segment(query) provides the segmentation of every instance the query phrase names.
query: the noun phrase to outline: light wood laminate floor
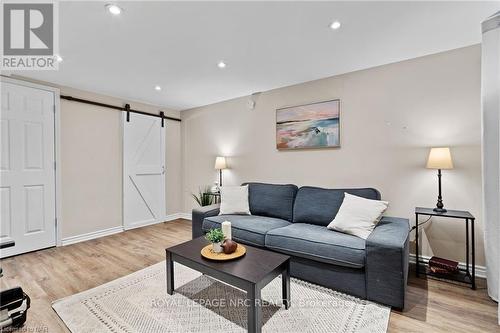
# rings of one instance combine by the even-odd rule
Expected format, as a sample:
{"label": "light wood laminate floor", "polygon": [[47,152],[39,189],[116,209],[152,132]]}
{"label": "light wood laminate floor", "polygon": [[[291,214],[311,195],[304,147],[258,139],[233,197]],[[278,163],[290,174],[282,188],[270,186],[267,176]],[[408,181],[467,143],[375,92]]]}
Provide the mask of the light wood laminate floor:
{"label": "light wood laminate floor", "polygon": [[[28,314],[28,322],[21,332],[69,332],[50,306],[53,301],[97,286],[164,260],[165,248],[191,239],[191,221],[179,219],[169,222],[127,231],[98,239],[67,246],[43,250],[5,259],[0,261],[4,274],[0,284],[2,289],[20,284],[33,300]],[[431,279],[415,278],[411,271],[407,296],[407,303],[404,312],[392,311],[389,324],[389,332],[500,332],[500,327],[496,323],[497,304],[487,296],[484,280],[480,279],[478,290],[474,291],[469,288]]]}

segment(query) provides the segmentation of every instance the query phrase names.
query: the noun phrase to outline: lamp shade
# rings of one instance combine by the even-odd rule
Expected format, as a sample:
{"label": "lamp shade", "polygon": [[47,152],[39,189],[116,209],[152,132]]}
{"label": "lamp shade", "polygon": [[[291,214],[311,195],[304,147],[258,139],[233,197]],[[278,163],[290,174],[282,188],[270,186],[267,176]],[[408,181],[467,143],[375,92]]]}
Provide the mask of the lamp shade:
{"label": "lamp shade", "polygon": [[430,169],[453,169],[453,163],[450,150],[448,147],[440,147],[438,148],[432,148],[430,150],[426,167]]}
{"label": "lamp shade", "polygon": [[226,159],[225,157],[222,157],[218,156],[220,157],[216,157],[215,165],[215,169],[218,170],[226,169],[227,168]]}

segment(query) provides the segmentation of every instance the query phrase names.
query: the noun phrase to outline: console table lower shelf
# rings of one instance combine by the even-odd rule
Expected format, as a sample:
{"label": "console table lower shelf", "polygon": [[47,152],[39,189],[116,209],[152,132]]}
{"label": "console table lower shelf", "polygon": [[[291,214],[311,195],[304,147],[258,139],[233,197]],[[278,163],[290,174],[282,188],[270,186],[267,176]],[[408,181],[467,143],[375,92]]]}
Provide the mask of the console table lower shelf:
{"label": "console table lower shelf", "polygon": [[245,303],[247,307],[248,332],[261,332],[262,327],[261,298],[261,289],[277,277],[282,275],[282,296],[285,309],[290,308],[290,257],[285,255],[245,245],[247,251],[244,257],[231,261],[217,262],[203,258],[199,251],[209,243],[202,237],[166,249],[167,293],[172,296],[174,289],[174,262],[177,262],[209,276],[246,291],[247,299]]}
{"label": "console table lower shelf", "polygon": [[461,283],[473,286],[473,279],[469,271],[465,269],[459,269],[459,271],[455,273],[448,274],[440,273],[436,273],[431,271],[428,266],[428,263],[424,261],[420,261],[418,266],[419,268],[419,275],[425,275],[444,280]]}

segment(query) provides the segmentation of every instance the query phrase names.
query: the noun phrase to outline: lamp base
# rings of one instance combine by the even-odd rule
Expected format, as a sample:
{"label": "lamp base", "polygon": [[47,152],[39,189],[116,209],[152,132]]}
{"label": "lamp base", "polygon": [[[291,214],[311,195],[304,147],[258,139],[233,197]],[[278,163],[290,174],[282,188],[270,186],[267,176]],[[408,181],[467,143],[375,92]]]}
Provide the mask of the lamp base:
{"label": "lamp base", "polygon": [[434,212],[439,213],[444,213],[448,211],[444,208],[444,207],[441,190],[441,169],[438,169],[438,195],[436,207],[433,210]]}

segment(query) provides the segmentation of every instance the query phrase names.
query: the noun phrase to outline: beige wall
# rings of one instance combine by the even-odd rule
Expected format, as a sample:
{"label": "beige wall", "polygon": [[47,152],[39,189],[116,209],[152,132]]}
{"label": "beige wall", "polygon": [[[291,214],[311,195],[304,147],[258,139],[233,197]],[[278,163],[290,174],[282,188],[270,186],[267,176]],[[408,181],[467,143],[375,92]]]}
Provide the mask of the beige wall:
{"label": "beige wall", "polygon": [[[88,233],[122,225],[122,113],[115,110],[65,100],[61,100],[61,132],[62,208],[62,238]],[[180,122],[166,120],[166,161],[167,215],[182,212],[181,202],[178,194],[181,190]],[[73,89],[62,87],[60,93],[115,105],[130,103],[131,108],[153,113],[158,113],[161,107],[128,101]],[[179,112],[162,108],[168,116],[180,118]]]}
{"label": "beige wall", "polygon": [[[116,110],[61,99],[60,111],[61,133],[60,144],[61,154],[62,212],[61,233],[62,239],[121,226],[122,222],[122,113]],[[182,198],[178,193],[182,193],[181,160],[181,127],[179,122],[166,120],[166,192],[167,214],[182,213]],[[156,106],[102,95],[22,77],[14,76],[16,78],[60,88],[61,94],[114,105],[130,104],[131,108],[153,113],[158,113],[161,108],[167,116],[180,118],[180,111],[170,110]]]}
{"label": "beige wall", "polygon": [[[469,210],[478,218],[476,231],[477,264],[484,265],[481,210],[480,85],[480,47],[476,45],[451,51],[265,92],[259,96],[255,110],[248,110],[246,97],[181,112],[182,120],[184,180],[184,210],[189,211],[195,204],[188,194],[201,185],[210,183],[218,178],[213,166],[216,155],[227,155],[231,169],[224,172],[225,184],[238,184],[244,181],[257,181],[328,187],[346,187],[369,186],[379,189],[384,199],[390,201],[389,215],[409,218],[414,223],[414,206],[435,206],[437,181],[436,171],[424,169],[429,146],[451,146],[456,169],[443,171],[444,204],[449,208]],[[332,99],[341,98],[341,148],[300,151],[278,151],[275,147],[275,108]],[[464,225],[461,221],[435,219],[425,225],[424,237],[424,254],[441,256],[464,261]]]}

